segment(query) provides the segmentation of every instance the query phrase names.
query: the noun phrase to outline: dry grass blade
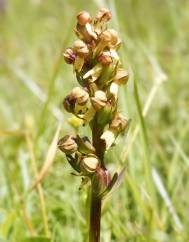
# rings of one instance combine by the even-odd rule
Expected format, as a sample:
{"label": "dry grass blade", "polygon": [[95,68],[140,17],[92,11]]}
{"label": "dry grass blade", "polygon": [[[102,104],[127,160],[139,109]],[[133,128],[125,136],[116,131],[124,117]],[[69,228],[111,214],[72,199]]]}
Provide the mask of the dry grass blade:
{"label": "dry grass blade", "polygon": [[60,130],[60,126],[61,128],[60,124],[59,124],[55,134],[51,143],[48,150],[45,161],[44,162],[43,166],[37,177],[35,182],[31,189],[32,191],[37,186],[46,175],[48,173],[49,169],[53,163],[54,161],[55,156],[57,148],[57,144],[59,136]]}
{"label": "dry grass blade", "polygon": [[182,230],[183,228],[183,226],[176,212],[174,207],[168,194],[162,182],[160,177],[155,168],[153,168],[152,171],[152,175],[156,186],[160,194],[164,201],[166,206],[167,206],[168,210],[172,217],[178,230]]}

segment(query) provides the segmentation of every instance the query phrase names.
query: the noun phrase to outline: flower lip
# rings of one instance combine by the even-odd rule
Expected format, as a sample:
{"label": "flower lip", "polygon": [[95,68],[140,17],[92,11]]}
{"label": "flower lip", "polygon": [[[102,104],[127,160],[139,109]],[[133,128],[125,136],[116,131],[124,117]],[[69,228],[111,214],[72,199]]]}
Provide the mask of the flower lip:
{"label": "flower lip", "polygon": [[112,16],[110,11],[107,9],[105,8],[101,8],[96,17],[96,20],[99,22],[106,22],[110,20]]}

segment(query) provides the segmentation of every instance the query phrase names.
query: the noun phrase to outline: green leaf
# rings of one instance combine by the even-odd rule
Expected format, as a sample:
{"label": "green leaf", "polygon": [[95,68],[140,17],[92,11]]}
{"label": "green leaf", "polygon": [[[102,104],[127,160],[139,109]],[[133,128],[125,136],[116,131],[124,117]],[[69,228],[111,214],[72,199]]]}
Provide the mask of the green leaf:
{"label": "green leaf", "polygon": [[116,172],[111,180],[110,184],[108,186],[105,190],[106,191],[103,191],[100,195],[103,199],[112,189],[116,182],[118,178],[118,174]]}

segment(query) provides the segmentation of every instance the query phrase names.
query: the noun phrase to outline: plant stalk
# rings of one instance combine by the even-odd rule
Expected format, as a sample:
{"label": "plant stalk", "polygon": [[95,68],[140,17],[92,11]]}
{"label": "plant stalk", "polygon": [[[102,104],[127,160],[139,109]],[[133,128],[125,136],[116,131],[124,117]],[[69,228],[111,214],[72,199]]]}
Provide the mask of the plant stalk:
{"label": "plant stalk", "polygon": [[[90,216],[89,235],[89,242],[100,242],[100,228],[101,216],[101,212],[102,198],[99,196],[98,191],[100,187],[102,182],[102,178],[96,176],[96,185],[92,180],[91,185],[91,191],[90,210]],[[93,124],[92,130],[93,146],[94,146],[96,150],[96,154],[97,154],[101,162],[101,168],[103,169],[105,168],[104,161],[104,154],[105,148],[104,144],[100,138],[102,134],[103,130],[98,124],[97,121],[97,116],[96,114]]]}
{"label": "plant stalk", "polygon": [[91,199],[90,216],[90,221],[89,238],[89,242],[100,242],[100,230],[101,212],[101,206],[102,200],[101,202],[101,197],[94,193],[92,187],[91,190]]}

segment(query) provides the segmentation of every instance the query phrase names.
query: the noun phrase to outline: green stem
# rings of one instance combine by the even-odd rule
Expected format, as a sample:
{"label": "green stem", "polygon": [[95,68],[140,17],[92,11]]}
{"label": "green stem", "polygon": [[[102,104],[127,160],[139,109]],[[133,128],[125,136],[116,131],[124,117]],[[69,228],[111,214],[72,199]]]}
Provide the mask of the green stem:
{"label": "green stem", "polygon": [[102,202],[100,197],[95,194],[91,187],[91,199],[90,216],[90,223],[89,238],[89,242],[100,242],[100,229],[101,211],[101,204]]}

